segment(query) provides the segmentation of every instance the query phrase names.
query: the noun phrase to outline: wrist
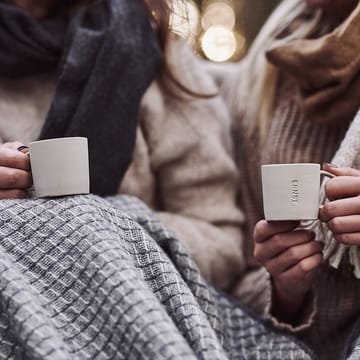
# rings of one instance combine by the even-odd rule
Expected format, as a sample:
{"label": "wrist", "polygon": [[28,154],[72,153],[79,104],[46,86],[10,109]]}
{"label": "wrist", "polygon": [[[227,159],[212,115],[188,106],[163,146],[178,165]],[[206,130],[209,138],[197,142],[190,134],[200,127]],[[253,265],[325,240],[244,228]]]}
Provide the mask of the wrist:
{"label": "wrist", "polygon": [[272,292],[272,304],[271,313],[277,318],[281,321],[294,325],[296,325],[298,321],[300,313],[306,298],[310,291],[301,292],[293,291],[287,291],[282,287],[273,279],[272,284],[273,291]]}

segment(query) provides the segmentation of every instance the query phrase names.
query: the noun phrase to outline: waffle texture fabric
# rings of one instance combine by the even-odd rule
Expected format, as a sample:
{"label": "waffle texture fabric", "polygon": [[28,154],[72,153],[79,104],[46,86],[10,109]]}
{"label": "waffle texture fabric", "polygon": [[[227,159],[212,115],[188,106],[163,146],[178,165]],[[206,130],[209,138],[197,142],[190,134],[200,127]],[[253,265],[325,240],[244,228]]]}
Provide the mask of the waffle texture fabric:
{"label": "waffle texture fabric", "polygon": [[0,295],[1,303],[0,326],[0,359],[188,359],[312,359],[312,352],[292,338],[257,319],[239,304],[206,284],[195,265],[177,240],[157,219],[143,203],[132,197],[118,196],[105,199],[92,195],[50,199],[6,200],[0,202]]}

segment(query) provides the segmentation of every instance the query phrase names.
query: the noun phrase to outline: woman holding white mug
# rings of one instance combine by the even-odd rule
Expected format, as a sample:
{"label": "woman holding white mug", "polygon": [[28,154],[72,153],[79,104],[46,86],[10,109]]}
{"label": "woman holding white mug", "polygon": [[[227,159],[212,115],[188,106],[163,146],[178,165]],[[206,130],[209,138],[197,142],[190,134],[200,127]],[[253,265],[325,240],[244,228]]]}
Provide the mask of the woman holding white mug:
{"label": "woman holding white mug", "polygon": [[[212,295],[199,286],[200,303],[196,303],[192,291],[203,276],[218,287],[228,289],[242,269],[237,265],[242,262],[241,212],[236,205],[237,169],[231,155],[230,117],[213,81],[187,43],[169,34],[169,2],[164,0],[10,0],[0,2],[0,216],[1,286],[13,289],[19,286],[21,300],[30,301],[32,296],[24,295],[28,290],[40,298],[21,311],[13,311],[17,298],[1,287],[0,357],[7,357],[7,350],[16,354],[24,350],[26,357],[40,358],[39,351],[48,354],[47,337],[54,335],[50,328],[54,319],[61,349],[70,347],[73,355],[63,353],[61,358],[164,358],[181,356],[192,358],[191,342],[200,356],[209,337],[197,336],[192,342],[183,339],[198,329],[195,317],[206,321],[205,328],[211,326],[202,312],[213,308],[207,302],[204,310],[200,305]],[[26,145],[35,140],[62,137],[84,137],[88,139],[90,167],[90,195],[45,199],[24,199],[32,182]],[[50,315],[51,320],[44,322],[44,342],[31,337],[40,329],[33,324],[33,313]],[[191,283],[185,283],[174,258],[169,259],[173,250],[186,270],[186,275],[195,276]],[[178,237],[201,269],[201,275],[185,253],[173,247]],[[136,198],[144,201],[171,230],[170,234]],[[184,313],[183,336],[174,325]],[[214,338],[210,347],[216,343],[216,353],[226,353]],[[100,319],[96,326],[98,333],[94,338],[93,319]],[[87,297],[93,283],[92,301]],[[154,316],[161,321],[160,327],[152,320]],[[46,309],[32,309],[45,303]],[[120,193],[135,197],[118,196],[108,197]],[[15,272],[15,281],[6,277]],[[162,334],[171,332],[172,336],[168,344],[169,338]],[[180,342],[180,349],[170,350]],[[216,333],[209,328],[210,338]],[[56,291],[57,300],[51,301]],[[50,352],[49,358],[58,358]]]}
{"label": "woman holding white mug", "polygon": [[[14,1],[0,1],[3,31],[0,26],[0,156],[0,198],[27,198],[27,190],[32,184],[29,157],[24,155],[29,150],[23,145],[39,139],[79,136],[88,138],[90,168],[90,192],[102,196],[120,193],[137,196],[159,213],[160,217],[182,240],[185,245],[195,257],[206,278],[222,288],[227,288],[240,271],[235,265],[242,260],[240,226],[243,217],[235,204],[237,170],[231,157],[230,120],[223,101],[216,93],[216,87],[187,43],[170,34],[168,23],[171,7],[164,1],[138,1],[122,0],[90,1]],[[9,21],[11,31],[7,31]]]}
{"label": "woman holding white mug", "polygon": [[[237,77],[232,71],[223,82],[224,97],[228,100],[235,120],[237,152],[241,187],[240,201],[249,222],[247,227],[248,249],[249,267],[253,272],[243,277],[234,290],[234,294],[248,302],[256,310],[272,317],[273,323],[296,334],[312,347],[322,359],[338,359],[360,313],[360,258],[356,250],[360,243],[360,173],[359,118],[356,114],[360,106],[360,47],[360,6],[358,0],[283,0],[266,23],[239,69]],[[320,211],[320,219],[328,226],[328,230],[314,232],[300,227],[299,221],[269,222],[263,220],[260,173],[261,164],[294,163],[322,163],[324,169],[338,176],[328,181],[324,190],[329,201]]]}

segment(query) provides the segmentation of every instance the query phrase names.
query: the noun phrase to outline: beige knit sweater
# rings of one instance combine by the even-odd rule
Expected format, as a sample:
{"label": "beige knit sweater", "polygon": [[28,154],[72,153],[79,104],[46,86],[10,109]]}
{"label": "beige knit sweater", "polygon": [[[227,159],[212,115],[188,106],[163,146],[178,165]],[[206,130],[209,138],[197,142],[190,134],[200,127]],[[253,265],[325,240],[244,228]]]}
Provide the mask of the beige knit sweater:
{"label": "beige knit sweater", "polygon": [[[235,194],[237,190],[237,170],[231,155],[232,151],[230,133],[230,117],[222,99],[218,96],[207,99],[194,98],[183,100],[166,94],[155,80],[144,96],[141,106],[137,138],[133,159],[119,192],[137,196],[155,210],[162,221],[173,230],[193,256],[206,278],[218,286],[224,288],[228,288],[243,268],[242,241],[240,230],[243,216],[235,204]],[[54,78],[52,74],[45,74],[34,78],[10,79],[0,79],[0,142],[5,142],[18,140],[26,144],[37,138],[49,107],[54,91]],[[168,54],[173,73],[184,85],[193,90],[204,94],[215,93],[217,89],[212,79],[204,70],[201,64],[188,45],[181,41],[173,39]],[[121,151],[121,144],[109,144],[116,151]]]}
{"label": "beige knit sweater", "polygon": [[[268,273],[251,259],[253,249],[252,230],[255,223],[263,217],[260,176],[260,165],[267,163],[310,162],[331,162],[340,166],[351,166],[360,169],[360,112],[349,127],[349,123],[335,124],[318,124],[305,120],[298,103],[296,87],[292,79],[283,75],[279,79],[271,121],[265,143],[260,143],[257,136],[247,137],[246,127],[242,120],[246,104],[251,101],[243,90],[239,94],[239,84],[250,75],[249,69],[252,65],[246,60],[235,68],[227,69],[221,82],[223,95],[232,111],[234,121],[237,163],[240,170],[240,202],[244,210],[248,225],[244,243],[248,268],[234,289],[234,293],[256,311],[271,319],[276,326],[292,331],[314,349],[321,359],[338,359],[353,326],[360,315],[360,280],[353,275],[353,268],[349,266],[349,253],[360,254],[358,249],[343,249],[341,259],[337,263],[330,259],[318,270],[313,289],[314,301],[308,301],[304,306],[302,316],[298,324],[283,324],[271,317],[271,285]],[[284,20],[281,6],[274,15],[273,19],[280,23]],[[257,73],[252,73],[251,84],[258,84]],[[283,5],[289,2],[302,4],[303,0],[285,0]],[[217,70],[215,74],[218,79],[221,71]],[[251,289],[250,283],[255,284]],[[263,52],[257,56],[264,56]]]}

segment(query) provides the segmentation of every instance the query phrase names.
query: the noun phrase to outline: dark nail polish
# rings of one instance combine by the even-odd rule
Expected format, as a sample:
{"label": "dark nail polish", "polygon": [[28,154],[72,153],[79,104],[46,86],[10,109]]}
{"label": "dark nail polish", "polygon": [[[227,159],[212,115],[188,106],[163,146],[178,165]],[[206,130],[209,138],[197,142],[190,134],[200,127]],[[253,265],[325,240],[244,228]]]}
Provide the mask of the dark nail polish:
{"label": "dark nail polish", "polygon": [[24,146],[19,146],[17,149],[18,151],[22,151],[29,148],[27,147],[29,146],[22,145]]}
{"label": "dark nail polish", "polygon": [[328,167],[335,168],[339,168],[339,166],[335,164],[329,163],[324,163],[323,165]]}

